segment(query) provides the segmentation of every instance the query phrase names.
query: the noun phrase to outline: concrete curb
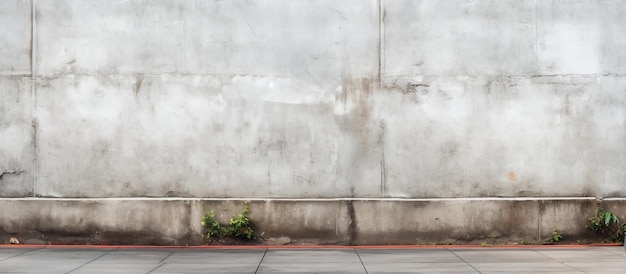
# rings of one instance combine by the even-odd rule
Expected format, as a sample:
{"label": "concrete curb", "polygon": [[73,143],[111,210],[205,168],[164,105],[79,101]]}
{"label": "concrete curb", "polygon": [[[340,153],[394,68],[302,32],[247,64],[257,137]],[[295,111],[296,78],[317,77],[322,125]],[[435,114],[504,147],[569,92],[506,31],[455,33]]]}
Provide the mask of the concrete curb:
{"label": "concrete curb", "polygon": [[[255,226],[255,232],[265,241],[258,244],[308,244],[326,246],[354,246],[449,245],[486,243],[495,246],[521,244],[542,244],[552,231],[556,231],[569,239],[584,239],[588,242],[599,242],[598,237],[586,228],[589,216],[593,215],[597,207],[602,207],[617,214],[620,220],[626,220],[626,199],[609,199],[601,200],[590,197],[570,197],[536,198],[521,198],[396,199],[222,199],[178,198],[91,198],[87,199],[43,198],[0,199],[0,206],[4,209],[0,216],[0,227],[5,237],[18,237],[20,242],[30,244],[95,245],[199,246],[203,244],[201,218],[207,212],[214,210],[217,220],[224,223],[231,217],[240,213],[243,206],[248,203],[251,211],[249,216]],[[286,242],[277,241],[284,238]]]}

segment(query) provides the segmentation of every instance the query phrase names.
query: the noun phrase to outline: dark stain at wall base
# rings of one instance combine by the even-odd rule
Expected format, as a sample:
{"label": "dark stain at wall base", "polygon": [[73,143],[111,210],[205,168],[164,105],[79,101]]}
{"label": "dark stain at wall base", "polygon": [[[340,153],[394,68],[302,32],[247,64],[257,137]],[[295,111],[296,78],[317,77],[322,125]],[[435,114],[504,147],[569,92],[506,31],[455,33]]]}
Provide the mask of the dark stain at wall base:
{"label": "dark stain at wall base", "polygon": [[354,245],[355,239],[356,241],[357,231],[357,223],[355,211],[353,203],[353,201],[349,200],[350,201],[346,201],[346,203],[349,219],[348,232],[347,234],[348,238],[346,244],[347,245]]}

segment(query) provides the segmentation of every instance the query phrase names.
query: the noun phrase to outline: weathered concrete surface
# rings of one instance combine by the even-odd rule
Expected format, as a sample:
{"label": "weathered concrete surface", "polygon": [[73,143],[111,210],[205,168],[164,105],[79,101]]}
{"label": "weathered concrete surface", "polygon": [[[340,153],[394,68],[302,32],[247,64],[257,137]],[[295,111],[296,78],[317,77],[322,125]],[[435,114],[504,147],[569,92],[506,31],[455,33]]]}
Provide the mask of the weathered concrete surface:
{"label": "weathered concrete surface", "polygon": [[163,73],[184,74],[250,75],[262,78],[272,76],[290,78],[304,78],[328,87],[336,87],[328,80],[341,81],[343,71],[362,77],[376,72],[378,34],[368,30],[378,30],[378,6],[375,1],[348,0],[338,3],[331,1],[321,1],[310,3],[301,3],[290,1],[198,1],[194,2],[176,1],[166,1],[155,3],[148,1],[121,1],[114,4],[104,1],[94,0],[77,3],[70,1],[37,1],[37,69],[41,75],[75,74],[159,74]]}
{"label": "weathered concrete surface", "polygon": [[32,107],[31,84],[30,79],[19,76],[0,76],[0,126],[0,197],[25,197],[33,195],[34,157],[34,145],[33,141],[35,137],[32,121]]}
{"label": "weathered concrete surface", "polygon": [[[1,39],[0,44],[0,75],[29,75],[31,72],[31,58],[32,54],[31,50],[32,28],[31,12],[32,8],[32,1],[26,0],[11,0],[0,2],[0,25],[2,25],[3,29],[0,35]],[[1,87],[5,88],[4,83]]]}
{"label": "weathered concrete surface", "polygon": [[22,243],[81,244],[130,244],[197,245],[202,243],[201,216],[213,209],[217,219],[223,222],[240,213],[246,202],[251,210],[249,216],[254,225],[258,240],[252,244],[272,243],[281,237],[283,244],[304,244],[308,243],[353,245],[382,244],[417,244],[488,243],[492,244],[541,243],[555,230],[564,236],[567,241],[600,239],[585,228],[587,219],[593,215],[596,207],[600,206],[615,212],[620,220],[626,220],[626,202],[622,199],[598,201],[593,198],[533,199],[524,198],[422,199],[401,200],[395,199],[267,199],[251,200],[229,199],[142,198],[112,199],[7,199],[0,199],[1,236],[16,236]]}
{"label": "weathered concrete surface", "polygon": [[385,126],[385,155],[386,195],[394,197],[467,197],[572,196],[621,197],[625,195],[624,183],[626,139],[625,130],[626,82],[623,78],[587,76],[560,76],[512,77],[493,78],[439,77],[425,77],[415,80],[398,81],[395,85],[404,86],[405,92],[388,93],[380,97]]}
{"label": "weathered concrete surface", "polygon": [[623,75],[626,56],[622,49],[626,43],[623,13],[624,7],[620,1],[569,0],[565,1],[507,0],[503,1],[493,0],[466,1],[456,0],[443,2],[434,0],[416,1],[384,1],[384,78],[402,75],[466,75],[470,76],[489,75],[578,74],[616,74]]}
{"label": "weathered concrete surface", "polygon": [[536,9],[548,8],[554,1],[517,1],[511,0],[499,1],[495,0],[479,1],[384,1],[384,74],[385,80],[399,76],[430,75],[443,76],[470,75],[474,76],[487,75],[520,75],[536,73],[538,69],[537,60],[537,25]]}
{"label": "weathered concrete surface", "polygon": [[[102,198],[139,197],[233,198],[294,199],[261,206],[268,232],[281,231],[300,239],[339,243],[390,242],[409,237],[403,226],[384,228],[398,235],[385,239],[370,221],[393,217],[408,204],[392,198],[451,198],[445,202],[435,202],[407,216],[409,222],[451,206],[468,217],[442,230],[456,239],[478,237],[482,233],[503,234],[497,224],[482,226],[482,210],[510,210],[527,223],[505,235],[534,235],[546,232],[551,223],[531,223],[541,206],[536,202],[517,202],[514,197],[562,197],[568,200],[551,206],[554,216],[570,216],[570,212],[590,212],[592,206],[567,197],[626,197],[626,52],[626,5],[616,0],[549,0],[398,1],[368,0],[298,2],[294,1],[64,1],[10,0],[0,3],[1,38],[0,47],[0,197]],[[320,214],[288,227],[275,227],[290,207],[320,210]],[[464,205],[467,197],[510,197],[507,206],[485,202],[459,210],[453,199]],[[116,220],[98,230],[105,231],[138,231]],[[181,243],[181,227],[163,237],[162,242]],[[420,223],[420,233],[437,240],[436,229]],[[336,202],[309,205],[308,198],[326,198]],[[25,208],[14,208],[15,216],[35,216]],[[176,209],[171,212],[198,219],[202,215]],[[383,204],[359,198],[389,198]],[[473,227],[474,234],[461,235],[465,226]],[[37,224],[33,229],[57,230]],[[370,211],[387,216],[359,215]],[[25,200],[19,203],[39,203],[43,200]],[[571,234],[579,233],[585,227],[575,227]],[[509,216],[499,211],[494,216]]]}
{"label": "weathered concrete surface", "polygon": [[378,65],[377,44],[378,34],[360,29],[378,29],[378,7],[375,1],[322,2],[305,5],[290,1],[248,3],[239,1],[190,3],[172,1],[153,4],[124,2],[116,5],[100,1],[69,3],[62,1],[38,2],[37,72],[42,78],[37,93],[40,140],[52,145],[40,147],[40,165],[37,195],[61,197],[180,196],[211,197],[316,197],[379,196],[379,148],[356,147],[353,140],[364,134],[363,123],[369,120],[351,116],[350,92],[371,92]]}
{"label": "weathered concrete surface", "polygon": [[32,85],[30,80],[31,68],[31,1],[2,1],[0,5],[0,23],[3,27],[0,42],[0,197],[25,197],[34,195],[33,189],[34,169],[34,141],[36,133],[33,129]]}
{"label": "weathered concrete surface", "polygon": [[3,142],[2,171],[13,186],[0,192],[6,197],[140,197],[144,196],[337,198],[346,197],[566,197],[575,196],[623,197],[626,174],[626,84],[623,46],[626,41],[625,7],[617,1],[356,1],[302,3],[290,1],[217,1],[109,2],[95,1],[6,1],[1,19],[16,26],[6,31],[1,68],[4,75],[24,74],[34,79],[33,83],[7,75],[2,83],[4,123]]}

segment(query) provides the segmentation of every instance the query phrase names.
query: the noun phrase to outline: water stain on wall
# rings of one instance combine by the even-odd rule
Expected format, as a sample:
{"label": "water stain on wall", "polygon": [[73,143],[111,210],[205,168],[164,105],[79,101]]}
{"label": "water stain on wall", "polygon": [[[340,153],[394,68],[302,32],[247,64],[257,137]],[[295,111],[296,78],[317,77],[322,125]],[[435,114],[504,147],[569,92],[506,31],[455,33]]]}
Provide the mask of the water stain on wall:
{"label": "water stain on wall", "polygon": [[343,109],[343,115],[337,115],[337,122],[342,130],[349,132],[357,137],[358,143],[363,146],[368,145],[368,136],[371,108],[369,98],[374,88],[373,86],[375,82],[372,77],[360,78],[354,78],[349,75],[345,75],[342,79],[341,91],[336,96],[336,104],[340,104],[339,108]]}

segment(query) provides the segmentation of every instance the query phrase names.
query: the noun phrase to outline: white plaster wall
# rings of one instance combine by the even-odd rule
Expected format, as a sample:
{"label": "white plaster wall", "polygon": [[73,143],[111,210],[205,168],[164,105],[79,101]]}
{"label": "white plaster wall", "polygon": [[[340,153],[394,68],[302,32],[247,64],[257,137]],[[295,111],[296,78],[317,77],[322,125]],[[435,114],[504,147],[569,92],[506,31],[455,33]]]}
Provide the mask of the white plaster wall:
{"label": "white plaster wall", "polygon": [[[173,1],[31,1],[3,1],[0,22],[16,25],[2,30],[4,44],[0,44],[1,95],[0,124],[0,171],[25,170],[0,179],[0,196],[105,197],[151,196],[332,198],[337,197],[407,197],[626,196],[626,84],[625,69],[626,7],[619,1],[499,1],[495,0],[455,1]],[[31,21],[34,33],[31,47]]]}

